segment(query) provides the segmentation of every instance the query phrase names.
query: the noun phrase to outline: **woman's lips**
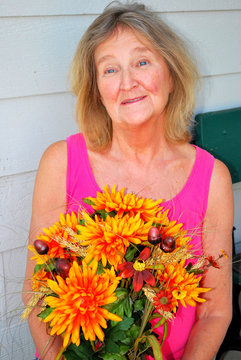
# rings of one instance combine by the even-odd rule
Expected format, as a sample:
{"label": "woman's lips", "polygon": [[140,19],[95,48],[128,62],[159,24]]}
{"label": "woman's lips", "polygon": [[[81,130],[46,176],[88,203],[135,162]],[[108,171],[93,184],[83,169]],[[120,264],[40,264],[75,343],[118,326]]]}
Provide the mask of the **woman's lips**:
{"label": "woman's lips", "polygon": [[147,97],[145,96],[141,96],[139,97],[134,98],[132,99],[127,99],[121,102],[122,105],[125,105],[135,103],[140,101],[144,99],[145,98]]}

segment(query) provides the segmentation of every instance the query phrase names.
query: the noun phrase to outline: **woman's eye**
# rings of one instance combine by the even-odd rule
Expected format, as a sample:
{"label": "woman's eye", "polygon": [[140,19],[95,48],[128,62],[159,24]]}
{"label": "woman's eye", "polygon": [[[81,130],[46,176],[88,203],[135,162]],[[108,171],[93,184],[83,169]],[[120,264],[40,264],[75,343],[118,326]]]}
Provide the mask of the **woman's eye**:
{"label": "woman's eye", "polygon": [[109,69],[107,69],[103,72],[106,74],[111,74],[115,72],[115,69],[111,68]]}
{"label": "woman's eye", "polygon": [[139,66],[143,66],[148,64],[148,61],[144,60],[140,61],[138,64]]}

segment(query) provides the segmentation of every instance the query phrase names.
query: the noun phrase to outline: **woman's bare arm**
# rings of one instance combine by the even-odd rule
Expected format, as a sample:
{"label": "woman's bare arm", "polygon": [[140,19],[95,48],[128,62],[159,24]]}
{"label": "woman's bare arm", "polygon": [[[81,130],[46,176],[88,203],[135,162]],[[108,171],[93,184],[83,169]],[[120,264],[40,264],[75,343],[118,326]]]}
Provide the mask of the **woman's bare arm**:
{"label": "woman's bare arm", "polygon": [[[66,141],[60,141],[50,146],[45,152],[41,160],[37,174],[35,184],[33,197],[32,214],[29,237],[29,244],[33,244],[36,237],[42,230],[43,227],[49,227],[59,220],[59,213],[66,213],[66,178],[67,158]],[[59,337],[50,337],[46,331],[46,325],[36,315],[41,311],[37,308],[32,311],[29,317],[29,324],[32,336],[38,351],[43,360],[53,360],[57,354],[62,344],[62,339]],[[29,260],[34,255],[28,250],[25,279],[23,289],[23,301],[26,306],[32,295],[31,277],[36,262]],[[41,354],[47,343],[48,345],[43,355]]]}
{"label": "woman's bare arm", "polygon": [[206,213],[203,231],[203,248],[205,255],[216,256],[221,253],[219,249],[223,249],[228,255],[229,259],[222,258],[219,263],[220,269],[209,267],[205,276],[202,282],[202,286],[212,288],[212,290],[204,295],[207,301],[198,305],[196,322],[191,332],[182,360],[212,360],[217,352],[221,344],[231,320],[232,314],[232,268],[231,264],[232,258],[232,238],[233,216],[233,202],[232,185],[230,175],[225,165],[216,159],[211,180],[207,211]]}

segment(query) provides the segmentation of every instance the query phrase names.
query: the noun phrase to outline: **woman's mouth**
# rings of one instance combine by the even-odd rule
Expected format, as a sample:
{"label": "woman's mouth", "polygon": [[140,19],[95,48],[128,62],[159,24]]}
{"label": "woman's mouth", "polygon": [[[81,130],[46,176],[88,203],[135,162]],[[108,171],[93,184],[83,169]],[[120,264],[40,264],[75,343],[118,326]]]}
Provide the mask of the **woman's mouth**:
{"label": "woman's mouth", "polygon": [[145,98],[147,97],[145,96],[140,96],[142,97],[137,97],[132,99],[128,99],[121,102],[122,105],[125,105],[138,102],[144,99]]}

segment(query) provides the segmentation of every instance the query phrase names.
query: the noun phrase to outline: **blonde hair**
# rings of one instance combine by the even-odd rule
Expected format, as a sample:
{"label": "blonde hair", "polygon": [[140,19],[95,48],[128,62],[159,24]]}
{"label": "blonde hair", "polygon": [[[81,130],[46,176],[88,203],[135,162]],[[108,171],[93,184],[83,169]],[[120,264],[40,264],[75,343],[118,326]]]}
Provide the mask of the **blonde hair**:
{"label": "blonde hair", "polygon": [[189,129],[192,114],[194,106],[194,99],[196,83],[199,78],[197,70],[188,52],[185,44],[182,39],[178,36],[160,19],[143,5],[135,3],[129,4],[122,4],[115,2],[109,5],[100,16],[97,17],[84,34],[79,44],[72,63],[71,72],[71,83],[72,89],[77,97],[76,110],[76,117],[81,130],[84,134],[88,144],[93,150],[100,151],[108,147],[112,140],[112,121],[101,101],[97,85],[97,80],[95,62],[94,57],[96,48],[104,41],[120,26],[127,27],[144,36],[160,54],[164,59],[169,69],[172,78],[173,86],[173,90],[169,96],[164,124],[165,136],[167,140],[174,142],[183,142],[190,141],[191,137]]}

